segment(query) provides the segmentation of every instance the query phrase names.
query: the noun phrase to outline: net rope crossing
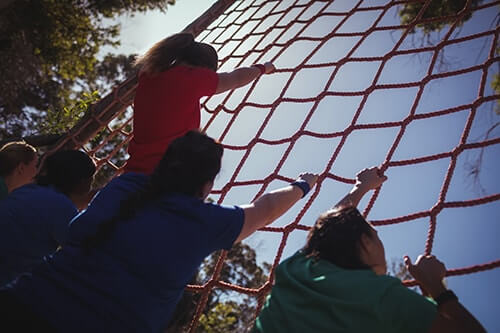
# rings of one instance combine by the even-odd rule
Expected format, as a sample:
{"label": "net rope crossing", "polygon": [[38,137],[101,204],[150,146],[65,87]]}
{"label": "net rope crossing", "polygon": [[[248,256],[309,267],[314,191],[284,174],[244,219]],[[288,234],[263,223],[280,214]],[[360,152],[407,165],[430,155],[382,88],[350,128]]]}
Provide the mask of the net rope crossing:
{"label": "net rope crossing", "polygon": [[[217,182],[212,194],[218,203],[228,203],[232,192],[245,187],[255,188],[253,200],[271,187],[271,182],[291,182],[296,175],[284,171],[284,166],[292,160],[301,163],[301,156],[293,155],[296,147],[306,140],[334,142],[326,155],[321,150],[322,160],[315,165],[320,176],[316,187],[303,201],[298,212],[280,223],[266,227],[258,232],[281,235],[268,281],[257,290],[236,285],[218,279],[227,253],[222,253],[208,282],[187,288],[202,295],[191,326],[193,332],[209,295],[214,289],[225,289],[252,296],[258,300],[256,315],[271,287],[276,266],[283,259],[283,252],[291,234],[307,231],[314,222],[303,219],[316,199],[326,193],[326,183],[332,181],[336,184],[353,184],[357,169],[351,168],[347,176],[335,168],[349,141],[357,134],[370,131],[369,141],[378,139],[378,133],[390,129],[394,136],[385,144],[386,148],[375,160],[386,174],[399,168],[419,166],[438,161],[445,164],[433,204],[422,210],[418,209],[397,217],[371,219],[370,214],[384,194],[384,186],[370,195],[363,212],[374,225],[396,227],[401,224],[424,219],[427,225],[427,238],[422,240],[422,248],[426,254],[432,253],[439,216],[448,209],[479,207],[500,200],[500,193],[492,191],[463,200],[447,200],[453,176],[461,167],[459,162],[466,154],[482,152],[499,147],[500,137],[488,136],[478,140],[474,136],[474,123],[481,113],[492,111],[500,97],[490,87],[490,82],[500,58],[497,53],[499,28],[494,24],[484,24],[482,28],[468,29],[468,22],[496,10],[500,1],[483,2],[472,8],[470,0],[461,12],[446,17],[424,18],[424,13],[431,1],[419,1],[424,5],[413,21],[402,25],[397,13],[400,7],[412,1],[287,1],[242,0],[238,1],[220,1],[203,15],[211,20],[206,28],[198,26],[197,40],[209,43],[218,50],[221,71],[267,61],[275,63],[277,70],[275,74],[263,76],[247,87],[202,100],[202,129],[223,143],[226,156],[236,156],[233,168]],[[96,159],[103,180],[119,174],[126,158],[126,147],[132,135],[131,115],[133,111],[132,102],[137,79],[130,78],[102,100],[54,149],[70,146],[83,147]],[[461,114],[463,122],[454,143],[446,150],[424,154],[412,153],[405,137],[415,123],[434,120]],[[472,87],[472,97],[452,96],[459,102],[441,107],[430,95],[431,86],[441,80],[463,80]],[[500,259],[454,268],[447,270],[447,276],[468,274],[500,267]],[[443,54],[463,46],[461,53],[479,49],[482,53],[458,64],[443,67]],[[421,24],[447,22],[431,43],[418,43],[417,35]],[[390,97],[400,91],[413,91],[405,107],[394,105],[398,111],[391,117],[384,116],[397,101]],[[339,106],[329,102],[337,100],[356,100],[351,114],[339,124]],[[293,116],[282,117],[282,112],[294,108],[302,110],[300,123],[281,136]],[[263,178],[243,177],[245,168],[257,169],[264,165],[272,166]],[[370,120],[365,114],[369,112],[371,99],[382,93],[387,97],[379,100],[378,115]],[[267,163],[269,155],[259,156],[259,151],[271,149],[278,160]],[[414,65],[397,66],[399,58],[415,60]],[[362,141],[350,155],[364,154]],[[399,149],[409,150],[405,158],[397,158]],[[446,136],[447,125],[437,131]],[[308,150],[316,150],[314,143],[310,143]],[[408,286],[415,285],[415,281],[404,281]],[[282,147],[278,155],[272,147]],[[429,133],[422,132],[422,140]]]}

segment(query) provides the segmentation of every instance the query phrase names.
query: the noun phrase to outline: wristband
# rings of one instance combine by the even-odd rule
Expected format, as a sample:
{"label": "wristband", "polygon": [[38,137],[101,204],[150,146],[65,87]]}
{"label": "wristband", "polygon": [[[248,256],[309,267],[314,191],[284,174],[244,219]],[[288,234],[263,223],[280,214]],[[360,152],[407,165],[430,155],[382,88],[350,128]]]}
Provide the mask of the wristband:
{"label": "wristband", "polygon": [[265,74],[266,72],[266,70],[265,65],[261,64],[255,64],[251,66],[254,67],[255,67],[259,69],[261,75]]}
{"label": "wristband", "polygon": [[445,303],[453,300],[458,301],[458,298],[452,290],[447,290],[443,292],[438,296],[434,299],[436,303],[440,306]]}
{"label": "wristband", "polygon": [[303,192],[302,199],[310,190],[310,186],[307,181],[303,180],[297,180],[293,182],[290,185],[299,187]]}

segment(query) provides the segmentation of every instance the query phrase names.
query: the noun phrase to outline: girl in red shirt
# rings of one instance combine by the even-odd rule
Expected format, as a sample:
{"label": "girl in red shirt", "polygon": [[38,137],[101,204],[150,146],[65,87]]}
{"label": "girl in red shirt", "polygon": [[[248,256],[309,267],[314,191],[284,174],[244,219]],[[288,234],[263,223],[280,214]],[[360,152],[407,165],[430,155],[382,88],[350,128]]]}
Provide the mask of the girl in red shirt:
{"label": "girl in red shirt", "polygon": [[158,42],[143,55],[137,59],[135,64],[139,70],[139,81],[134,102],[134,136],[129,145],[128,150],[130,157],[125,167],[126,173],[131,171],[150,174],[158,163],[170,142],[191,130],[198,129],[200,125],[200,97],[209,96],[244,86],[253,81],[263,74],[271,73],[276,68],[270,63],[261,64],[236,69],[228,73],[216,73],[218,62],[218,57],[214,48],[208,44],[196,42],[190,33],[179,33],[166,38]]}

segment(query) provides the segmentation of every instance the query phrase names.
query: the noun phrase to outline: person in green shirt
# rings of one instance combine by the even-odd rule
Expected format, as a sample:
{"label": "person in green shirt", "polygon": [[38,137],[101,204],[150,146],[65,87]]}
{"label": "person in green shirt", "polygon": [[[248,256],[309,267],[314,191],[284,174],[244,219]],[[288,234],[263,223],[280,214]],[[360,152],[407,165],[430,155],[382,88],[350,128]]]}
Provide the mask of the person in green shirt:
{"label": "person in green shirt", "polygon": [[386,275],[386,264],[384,246],[372,225],[366,221],[356,208],[365,193],[380,186],[386,179],[377,168],[363,169],[358,175],[354,188],[333,208],[320,216],[308,234],[306,245],[291,257],[283,261],[276,269],[275,284],[253,328],[252,333],[355,332],[485,332],[484,328],[459,302],[454,293],[446,289],[442,281],[446,272],[445,265],[433,256],[420,256],[414,265],[407,256],[404,261],[409,271],[427,294],[432,297],[433,301],[403,286],[399,279]]}
{"label": "person in green shirt", "polygon": [[38,161],[37,152],[35,148],[23,141],[14,141],[6,144],[0,148],[0,200],[4,199],[7,195],[15,189],[24,185],[32,182],[37,172],[37,165]]}

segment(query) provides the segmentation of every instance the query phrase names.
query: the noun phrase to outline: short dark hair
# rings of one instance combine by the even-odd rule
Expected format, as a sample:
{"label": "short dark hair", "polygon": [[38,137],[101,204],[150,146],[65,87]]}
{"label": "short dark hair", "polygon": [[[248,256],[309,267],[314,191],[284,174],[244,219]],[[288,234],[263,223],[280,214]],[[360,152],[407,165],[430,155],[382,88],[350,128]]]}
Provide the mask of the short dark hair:
{"label": "short dark hair", "polygon": [[48,156],[44,161],[40,172],[35,178],[37,185],[48,186],[52,186],[66,195],[70,194],[84,181],[91,179],[96,171],[96,166],[93,160],[84,152],[77,150],[62,150]]}
{"label": "short dark hair", "polygon": [[367,265],[362,262],[360,255],[360,239],[363,234],[367,235],[371,237],[372,228],[355,207],[332,209],[322,214],[317,220],[315,224],[310,231],[307,238],[307,242],[303,250],[306,256],[318,259],[324,259],[340,267],[347,269],[370,269]]}

